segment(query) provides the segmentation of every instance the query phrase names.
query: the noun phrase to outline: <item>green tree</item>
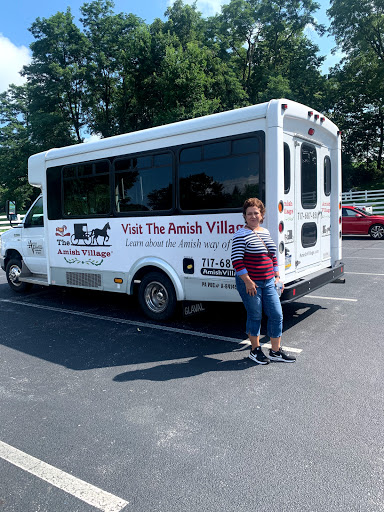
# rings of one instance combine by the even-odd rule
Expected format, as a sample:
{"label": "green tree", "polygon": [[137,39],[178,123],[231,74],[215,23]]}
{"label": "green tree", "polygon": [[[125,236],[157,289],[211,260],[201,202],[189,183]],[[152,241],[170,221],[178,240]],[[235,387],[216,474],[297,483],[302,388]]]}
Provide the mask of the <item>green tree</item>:
{"label": "green tree", "polygon": [[138,46],[142,40],[140,32],[145,31],[145,25],[143,21],[131,14],[127,15],[122,13],[114,14],[112,9],[114,4],[108,0],[96,0],[81,7],[82,16],[81,21],[85,29],[85,35],[88,41],[86,61],[87,74],[86,72],[87,118],[89,130],[101,134],[105,137],[118,134],[131,129],[129,118],[132,112],[134,93],[132,79],[137,63]]}
{"label": "green tree", "polygon": [[327,14],[332,17],[331,30],[338,44],[345,54],[342,63],[334,68],[331,75],[337,95],[333,95],[334,100],[332,106],[333,116],[343,132],[343,146],[350,158],[351,166],[351,172],[357,182],[363,175],[365,182],[383,176],[384,114],[383,104],[384,100],[384,3],[380,0],[347,0],[333,0]]}
{"label": "green tree", "polygon": [[7,92],[0,93],[0,207],[3,208],[6,200],[16,200],[19,209],[23,209],[28,206],[32,198],[37,196],[38,190],[30,186],[27,179],[27,167],[28,157],[36,151],[30,140],[29,104],[27,87],[11,85]]}
{"label": "green tree", "polygon": [[241,79],[242,85],[250,103],[256,103],[276,97],[286,96],[297,101],[308,102],[316,108],[324,96],[325,80],[319,70],[324,58],[317,57],[318,47],[312,44],[304,34],[304,29],[309,23],[322,34],[325,28],[317,24],[313,14],[320,5],[311,0],[233,0],[222,8],[222,13],[209,21],[207,33],[211,40],[220,45],[222,61],[229,63]]}
{"label": "green tree", "polygon": [[82,130],[86,123],[85,114],[85,77],[86,73],[85,60],[88,44],[86,37],[75,24],[69,7],[65,13],[59,12],[48,19],[38,18],[32,25],[30,30],[36,40],[31,44],[32,56],[32,61],[30,65],[24,67],[23,74],[27,79],[30,89],[30,111],[33,118],[31,130],[34,138],[40,141],[52,142],[52,132],[59,136],[59,144],[69,144],[75,142],[83,142]]}

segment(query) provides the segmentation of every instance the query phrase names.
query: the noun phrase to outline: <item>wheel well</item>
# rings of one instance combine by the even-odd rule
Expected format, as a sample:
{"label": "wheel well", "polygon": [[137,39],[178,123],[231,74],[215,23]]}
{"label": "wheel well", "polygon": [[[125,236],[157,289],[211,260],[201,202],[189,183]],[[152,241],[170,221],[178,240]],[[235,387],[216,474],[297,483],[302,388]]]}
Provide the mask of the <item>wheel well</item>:
{"label": "wheel well", "polygon": [[22,257],[18,251],[14,249],[9,249],[11,250],[8,250],[4,259],[4,267],[6,268],[7,265],[10,260],[14,259],[18,259],[21,261],[22,261]]}
{"label": "wheel well", "polygon": [[155,266],[149,265],[151,266],[146,266],[139,269],[134,276],[131,282],[131,294],[137,294],[139,286],[139,283],[135,283],[135,281],[141,281],[145,275],[151,272],[157,272],[162,274],[168,278],[171,282],[173,285],[172,281],[166,272],[165,272],[161,269]]}
{"label": "wheel well", "polygon": [[370,234],[373,228],[378,226],[382,228],[384,228],[384,223],[378,222],[376,222],[370,226],[368,231]]}

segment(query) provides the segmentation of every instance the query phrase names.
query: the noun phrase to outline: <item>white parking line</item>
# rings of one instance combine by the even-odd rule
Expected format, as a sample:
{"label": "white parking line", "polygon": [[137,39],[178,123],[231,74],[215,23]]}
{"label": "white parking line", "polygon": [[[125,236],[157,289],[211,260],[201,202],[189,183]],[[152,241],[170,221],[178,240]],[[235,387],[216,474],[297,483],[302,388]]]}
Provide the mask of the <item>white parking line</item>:
{"label": "white parking line", "polygon": [[[161,330],[174,333],[183,334],[216,340],[224,341],[238,344],[242,344],[244,340],[205,333],[164,326],[155,324],[150,324],[118,318],[110,317],[88,313],[74,311],[65,309],[22,302],[23,301],[15,301],[7,299],[0,299],[0,302],[10,303],[16,305],[21,305],[29,307],[73,315],[107,321],[115,323],[120,323],[137,327],[141,327],[151,329]],[[300,350],[298,349],[293,349],[286,347],[289,350]]]}
{"label": "white parking line", "polygon": [[129,502],[100,489],[36,458],[5,443],[0,440],[0,457],[14,465],[60,489],[90,505],[95,507],[104,512],[120,512]]}
{"label": "white parking line", "polygon": [[305,297],[318,299],[333,300],[344,301],[357,302],[357,299],[344,298],[330,297],[318,296],[308,295]]}
{"label": "white parking line", "polygon": [[350,274],[359,275],[363,275],[380,276],[384,276],[384,273],[374,273],[358,272],[344,272],[344,274]]}
{"label": "white parking line", "polygon": [[[282,347],[290,352],[297,353],[301,353],[303,349],[294,348],[290,347],[286,347],[285,345],[282,345]],[[260,345],[263,347],[268,348],[272,348],[272,345],[269,343],[264,343],[261,341],[260,340]],[[248,339],[241,341],[241,344],[246,345],[251,345],[251,343],[249,339]]]}
{"label": "white parking line", "polygon": [[[364,257],[364,260],[384,260],[384,257],[376,257],[370,258]],[[362,259],[362,257],[361,256],[357,257],[350,256],[346,256],[342,258],[344,259],[342,260],[347,259]]]}
{"label": "white parking line", "polygon": [[195,331],[180,329],[161,325],[128,320],[119,318],[110,317],[88,313],[47,306],[39,305],[15,300],[4,299],[0,299],[0,302],[8,303],[30,307],[78,316],[96,319],[116,323],[120,323],[137,327],[141,327],[151,329],[161,330],[174,333],[182,334],[186,334],[199,337],[231,342],[237,344],[242,343],[240,339],[233,338]]}

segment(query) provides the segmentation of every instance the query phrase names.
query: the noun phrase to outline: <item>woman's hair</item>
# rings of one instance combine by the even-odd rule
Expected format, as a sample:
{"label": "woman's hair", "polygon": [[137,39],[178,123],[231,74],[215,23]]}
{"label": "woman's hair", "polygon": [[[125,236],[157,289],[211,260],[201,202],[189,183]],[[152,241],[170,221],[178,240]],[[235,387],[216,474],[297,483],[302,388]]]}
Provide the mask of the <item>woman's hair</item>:
{"label": "woman's hair", "polygon": [[244,202],[243,207],[243,215],[245,219],[246,214],[246,210],[250,207],[256,207],[259,209],[262,216],[264,219],[265,211],[265,207],[262,201],[257,198],[249,198]]}

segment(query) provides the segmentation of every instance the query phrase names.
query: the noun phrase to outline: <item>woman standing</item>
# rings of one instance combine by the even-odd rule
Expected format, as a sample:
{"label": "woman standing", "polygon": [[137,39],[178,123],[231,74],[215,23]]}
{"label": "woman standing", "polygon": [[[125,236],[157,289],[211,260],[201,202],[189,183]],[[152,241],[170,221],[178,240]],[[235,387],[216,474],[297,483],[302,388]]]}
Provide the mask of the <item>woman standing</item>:
{"label": "woman standing", "polygon": [[[247,312],[246,330],[252,345],[249,357],[258,364],[267,364],[271,361],[294,362],[295,358],[287,354],[280,346],[281,341],[283,316],[280,302],[275,285],[280,279],[276,255],[277,250],[268,230],[261,226],[265,213],[265,206],[258,198],[248,198],[243,205],[243,214],[245,222],[245,226],[236,232],[233,239],[231,259],[236,272],[236,285]],[[272,347],[269,352],[268,358],[261,349],[259,340],[262,315],[263,308],[268,318],[267,333],[270,338]]]}

